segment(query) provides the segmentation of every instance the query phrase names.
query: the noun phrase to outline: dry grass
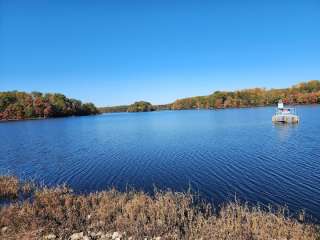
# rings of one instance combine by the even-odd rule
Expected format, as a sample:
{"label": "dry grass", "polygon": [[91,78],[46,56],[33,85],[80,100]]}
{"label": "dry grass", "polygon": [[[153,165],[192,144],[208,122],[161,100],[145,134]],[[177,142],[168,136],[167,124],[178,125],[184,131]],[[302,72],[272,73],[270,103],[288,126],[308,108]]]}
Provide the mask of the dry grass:
{"label": "dry grass", "polygon": [[16,198],[20,195],[18,194],[26,195],[30,193],[34,190],[36,186],[35,185],[32,181],[20,182],[18,178],[14,176],[6,175],[2,176],[0,176],[0,198],[8,198],[13,199],[11,198]]}
{"label": "dry grass", "polygon": [[19,188],[19,181],[17,177],[11,176],[0,176],[0,198],[16,197],[18,196]]}
{"label": "dry grass", "polygon": [[144,239],[145,236],[152,237],[160,236],[164,239],[186,239],[249,240],[290,239],[294,240],[319,239],[315,226],[302,223],[294,219],[287,218],[281,209],[277,211],[266,211],[257,207],[253,208],[236,202],[227,204],[215,213],[209,204],[203,203],[195,203],[194,197],[190,193],[158,192],[152,197],[142,192],[130,191],[124,193],[113,190],[99,192],[86,195],[76,195],[67,187],[63,186],[55,188],[43,188],[36,191],[32,201],[25,201],[21,203],[14,203],[0,208],[0,228],[5,226],[9,229],[0,235],[0,239],[37,239],[49,233],[53,233],[65,240],[74,232],[102,231],[107,232],[117,231],[125,232],[134,239]]}

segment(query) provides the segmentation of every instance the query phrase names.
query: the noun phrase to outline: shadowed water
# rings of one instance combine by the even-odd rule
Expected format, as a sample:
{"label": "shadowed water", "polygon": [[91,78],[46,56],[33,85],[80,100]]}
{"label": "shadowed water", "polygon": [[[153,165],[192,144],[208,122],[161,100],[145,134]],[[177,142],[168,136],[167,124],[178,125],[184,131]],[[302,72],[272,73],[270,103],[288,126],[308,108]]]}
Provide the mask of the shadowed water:
{"label": "shadowed water", "polygon": [[77,117],[46,120],[0,123],[0,173],[9,172],[22,177],[33,178],[48,184],[67,183],[76,190],[86,192],[99,190],[114,186],[120,189],[130,186],[152,192],[154,186],[164,189],[185,190],[190,186],[204,197],[208,198],[217,204],[235,197],[255,203],[287,204],[294,211],[304,209],[318,219],[320,218],[320,106],[300,106],[297,111],[302,121],[297,125],[275,125],[270,122],[275,108],[234,109],[213,111],[169,111],[146,113],[122,113],[85,117]]}

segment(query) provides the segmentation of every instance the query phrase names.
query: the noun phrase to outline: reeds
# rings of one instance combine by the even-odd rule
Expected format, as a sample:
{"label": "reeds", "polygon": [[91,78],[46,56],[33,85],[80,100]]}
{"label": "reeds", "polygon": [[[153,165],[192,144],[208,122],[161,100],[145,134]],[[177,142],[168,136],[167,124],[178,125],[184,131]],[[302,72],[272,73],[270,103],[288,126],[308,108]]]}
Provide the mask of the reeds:
{"label": "reeds", "polygon": [[16,198],[20,195],[18,194],[25,195],[31,193],[36,188],[35,184],[31,181],[28,181],[22,182],[15,176],[7,175],[3,175],[1,176],[0,177],[0,199],[7,198],[12,199]]}
{"label": "reeds", "polygon": [[0,234],[0,239],[39,239],[49,233],[53,233],[62,239],[66,239],[74,232],[96,232],[100,231],[109,232],[115,231],[124,232],[135,239],[151,238],[159,236],[163,239],[182,239],[253,240],[290,239],[294,240],[319,239],[316,226],[303,223],[295,219],[289,218],[282,211],[264,210],[258,207],[250,207],[246,204],[235,202],[226,204],[218,211],[213,211],[211,204],[195,201],[195,197],[190,193],[180,193],[169,191],[157,192],[152,196],[145,193],[136,191],[120,192],[115,189],[83,195],[73,193],[71,189],[64,186],[53,188],[43,188],[36,190],[31,199],[0,207],[0,228],[7,227],[6,231]]}
{"label": "reeds", "polygon": [[16,197],[18,196],[19,188],[19,181],[17,177],[11,176],[0,176],[0,198],[7,198]]}

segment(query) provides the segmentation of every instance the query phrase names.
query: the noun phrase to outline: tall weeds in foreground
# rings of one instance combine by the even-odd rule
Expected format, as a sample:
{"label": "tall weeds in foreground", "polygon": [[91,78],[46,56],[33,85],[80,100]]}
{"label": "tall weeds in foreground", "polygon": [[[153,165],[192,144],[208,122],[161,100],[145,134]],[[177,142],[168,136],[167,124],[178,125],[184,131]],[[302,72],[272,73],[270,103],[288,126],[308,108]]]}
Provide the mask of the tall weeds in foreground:
{"label": "tall weeds in foreground", "polygon": [[0,199],[6,199],[4,198],[10,199],[14,199],[18,197],[20,195],[24,196],[31,193],[34,189],[35,191],[35,186],[34,182],[30,181],[21,182],[16,176],[4,175],[0,177]]}
{"label": "tall weeds in foreground", "polygon": [[11,176],[0,176],[0,198],[7,198],[16,197],[18,196],[19,186],[19,181],[17,177]]}
{"label": "tall weeds in foreground", "polygon": [[163,239],[183,239],[252,240],[291,239],[295,240],[314,239],[318,238],[315,226],[301,223],[294,219],[287,218],[282,211],[268,211],[255,207],[251,207],[236,202],[227,204],[215,213],[209,204],[201,203],[195,203],[194,198],[190,193],[178,193],[169,191],[156,193],[152,196],[136,191],[121,192],[114,190],[103,191],[86,195],[78,195],[73,193],[71,189],[63,186],[54,188],[44,188],[36,190],[32,199],[0,207],[0,227],[7,229],[0,234],[0,239],[40,239],[47,234],[53,233],[62,239],[67,239],[73,233],[78,232],[99,231],[110,232],[115,231],[126,232],[126,236],[130,236],[136,239],[150,238],[159,236]]}

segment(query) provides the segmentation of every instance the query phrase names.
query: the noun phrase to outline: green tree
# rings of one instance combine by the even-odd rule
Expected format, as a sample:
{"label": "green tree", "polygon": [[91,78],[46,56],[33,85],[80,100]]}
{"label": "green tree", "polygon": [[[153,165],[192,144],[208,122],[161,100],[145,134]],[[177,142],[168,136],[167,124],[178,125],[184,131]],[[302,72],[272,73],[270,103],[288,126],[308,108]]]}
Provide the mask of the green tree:
{"label": "green tree", "polygon": [[152,105],[151,103],[144,101],[138,101],[140,102],[136,102],[128,107],[128,112],[144,112],[153,111],[155,110]]}

